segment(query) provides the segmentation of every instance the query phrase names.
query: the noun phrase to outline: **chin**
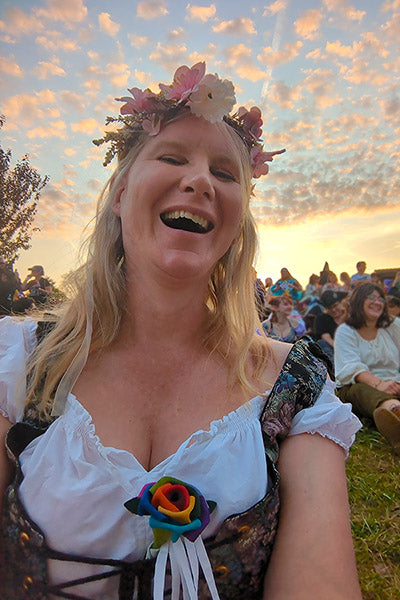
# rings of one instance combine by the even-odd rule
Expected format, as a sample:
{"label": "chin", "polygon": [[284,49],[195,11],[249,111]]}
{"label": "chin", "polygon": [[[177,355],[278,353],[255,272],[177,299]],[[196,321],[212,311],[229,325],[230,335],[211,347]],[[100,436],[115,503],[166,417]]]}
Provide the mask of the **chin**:
{"label": "chin", "polygon": [[177,251],[179,252],[169,252],[163,256],[163,260],[159,263],[159,267],[163,274],[172,278],[173,279],[182,281],[195,279],[202,280],[208,283],[210,277],[214,267],[204,263],[201,257],[196,254]]}

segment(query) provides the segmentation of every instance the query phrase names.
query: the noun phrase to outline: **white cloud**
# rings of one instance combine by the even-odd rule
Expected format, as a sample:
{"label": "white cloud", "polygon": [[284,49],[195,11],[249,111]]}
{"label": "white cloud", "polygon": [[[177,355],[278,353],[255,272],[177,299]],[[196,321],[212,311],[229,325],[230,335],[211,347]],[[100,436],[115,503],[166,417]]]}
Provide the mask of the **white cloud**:
{"label": "white cloud", "polygon": [[104,12],[98,15],[98,19],[99,25],[101,30],[111,36],[116,36],[120,28],[120,25],[112,20],[109,13]]}
{"label": "white cloud", "polygon": [[47,8],[37,10],[36,13],[39,18],[45,18],[51,20],[61,21],[68,24],[77,23],[83,21],[87,14],[87,9],[82,0],[47,0]]}
{"label": "white cloud", "polygon": [[191,20],[199,20],[204,23],[216,15],[216,7],[214,3],[208,6],[204,6],[187,4],[186,7],[186,19]]}
{"label": "white cloud", "polygon": [[314,39],[317,37],[321,21],[323,16],[321,11],[317,9],[310,9],[302,12],[299,18],[294,22],[294,26],[297,34],[305,39]]}
{"label": "white cloud", "polygon": [[177,65],[181,64],[186,62],[187,51],[187,47],[184,45],[164,45],[158,42],[156,47],[154,51],[150,54],[150,60],[160,64],[168,71],[175,71]]}
{"label": "white cloud", "polygon": [[254,22],[250,18],[244,17],[239,17],[229,21],[223,21],[216,25],[212,27],[213,31],[217,33],[221,33],[235,35],[239,36],[244,35],[253,35],[257,33],[254,26]]}
{"label": "white cloud", "polygon": [[286,9],[287,4],[287,0],[276,0],[267,6],[265,8],[263,15],[264,16],[274,15]]}
{"label": "white cloud", "polygon": [[140,49],[144,46],[149,44],[151,40],[147,37],[145,36],[141,36],[129,33],[128,32],[128,37],[132,46],[138,49]]}
{"label": "white cloud", "polygon": [[39,61],[38,66],[31,71],[40,79],[47,79],[53,76],[66,76],[66,72],[59,64],[59,60],[53,57],[53,62]]}
{"label": "white cloud", "polygon": [[153,19],[168,14],[169,11],[167,10],[165,0],[145,0],[138,3],[136,16],[141,18],[148,19]]}
{"label": "white cloud", "polygon": [[0,73],[3,73],[8,76],[17,77],[22,77],[24,74],[24,72],[18,64],[14,61],[14,56],[6,57],[0,57]]}
{"label": "white cloud", "polygon": [[98,123],[94,118],[86,118],[88,119],[83,119],[75,123],[71,123],[71,129],[75,132],[84,133],[92,135],[100,131],[103,131],[103,126]]}
{"label": "white cloud", "polygon": [[17,7],[14,7],[7,10],[5,16],[5,20],[0,20],[0,31],[3,31],[12,36],[30,35],[35,32],[43,30],[44,26],[43,21],[34,15],[25,13],[23,10]]}
{"label": "white cloud", "polygon": [[81,112],[85,109],[85,105],[80,94],[69,90],[64,90],[59,94],[61,99],[68,107],[77,112]]}
{"label": "white cloud", "polygon": [[66,37],[62,36],[60,32],[56,31],[47,31],[46,34],[37,36],[35,42],[40,45],[47,50],[51,52],[56,52],[60,50],[67,52],[75,51],[79,50],[79,46],[76,41]]}
{"label": "white cloud", "polygon": [[271,67],[290,62],[294,58],[298,55],[303,45],[301,41],[297,41],[296,43],[288,43],[284,44],[283,50],[278,51],[274,52],[273,48],[269,46],[263,48],[262,53],[257,55],[258,60],[264,63],[267,67]]}
{"label": "white cloud", "polygon": [[28,130],[26,135],[30,139],[36,138],[40,138],[57,137],[62,139],[66,139],[66,125],[64,121],[58,120],[45,125],[40,125],[34,129]]}
{"label": "white cloud", "polygon": [[167,33],[167,37],[168,41],[175,42],[180,41],[186,37],[186,33],[183,27],[179,27]]}
{"label": "white cloud", "polygon": [[329,12],[336,13],[341,17],[346,19],[351,20],[361,21],[367,12],[358,10],[349,4],[347,0],[323,0],[323,2]]}

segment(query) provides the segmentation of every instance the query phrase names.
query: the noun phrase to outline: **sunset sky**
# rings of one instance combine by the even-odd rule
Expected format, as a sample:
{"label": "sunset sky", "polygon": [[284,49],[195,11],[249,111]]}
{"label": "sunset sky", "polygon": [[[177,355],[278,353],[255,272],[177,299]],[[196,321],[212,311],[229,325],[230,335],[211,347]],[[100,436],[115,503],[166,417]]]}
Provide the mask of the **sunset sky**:
{"label": "sunset sky", "polygon": [[28,152],[32,165],[50,178],[39,204],[31,250],[22,253],[16,267],[24,278],[28,267],[40,263],[56,282],[75,265],[82,230],[94,214],[96,197],[113,170],[101,166],[105,148],[92,145],[92,139],[103,136],[105,115],[117,115],[120,104],[113,100],[133,87],[158,89],[158,82],[169,83],[177,66],[206,60],[207,70],[234,81],[238,106],[258,106],[263,110],[265,147],[271,150],[285,147],[287,152],[273,161],[268,176],[258,180],[253,205],[261,239],[257,267],[260,276],[278,278],[280,267],[286,267],[305,285],[311,273],[320,271],[326,259],[337,274],[344,270],[354,274],[356,260],[366,260],[369,272],[376,268],[400,267],[400,43],[400,0],[301,0],[251,1],[223,0],[195,4],[175,0],[0,0],[0,111],[7,119],[0,133],[2,148],[11,148],[15,159]]}

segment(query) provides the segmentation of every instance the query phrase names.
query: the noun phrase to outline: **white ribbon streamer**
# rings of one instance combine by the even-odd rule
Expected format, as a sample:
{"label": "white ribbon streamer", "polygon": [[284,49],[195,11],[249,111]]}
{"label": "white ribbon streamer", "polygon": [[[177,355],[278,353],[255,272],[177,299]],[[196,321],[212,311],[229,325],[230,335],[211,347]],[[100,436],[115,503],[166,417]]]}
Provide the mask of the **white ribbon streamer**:
{"label": "white ribbon streamer", "polygon": [[202,570],[210,592],[212,600],[219,600],[219,597],[210,562],[202,539],[200,535],[195,542],[191,542],[185,538],[179,539],[174,543],[170,540],[161,547],[156,560],[154,579],[153,600],[163,600],[164,594],[167,559],[169,558],[171,569],[171,600],[179,600],[181,590],[184,600],[198,600],[199,564]]}

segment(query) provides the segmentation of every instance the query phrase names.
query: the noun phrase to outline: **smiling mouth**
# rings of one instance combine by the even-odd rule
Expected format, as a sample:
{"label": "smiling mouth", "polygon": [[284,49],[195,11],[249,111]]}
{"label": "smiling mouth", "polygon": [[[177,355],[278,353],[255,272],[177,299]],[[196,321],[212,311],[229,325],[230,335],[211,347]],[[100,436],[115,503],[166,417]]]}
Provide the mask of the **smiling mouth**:
{"label": "smiling mouth", "polygon": [[167,226],[171,228],[190,232],[203,234],[211,231],[214,227],[213,223],[198,215],[182,210],[176,210],[163,213],[160,216],[163,223]]}

